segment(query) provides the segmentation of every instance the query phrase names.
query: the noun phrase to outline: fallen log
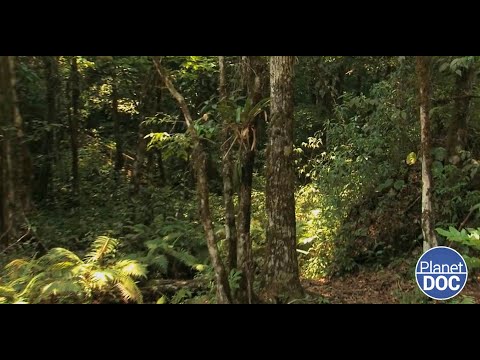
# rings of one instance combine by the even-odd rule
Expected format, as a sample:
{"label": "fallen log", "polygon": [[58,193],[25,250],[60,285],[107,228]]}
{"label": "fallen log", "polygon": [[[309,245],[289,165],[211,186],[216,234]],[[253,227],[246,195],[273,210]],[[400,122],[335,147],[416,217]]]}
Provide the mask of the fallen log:
{"label": "fallen log", "polygon": [[186,280],[162,279],[153,279],[146,282],[146,283],[140,286],[142,293],[148,297],[159,297],[163,295],[173,295],[181,289],[186,288],[193,293],[197,293],[201,291],[209,291],[209,285],[205,281],[196,279]]}

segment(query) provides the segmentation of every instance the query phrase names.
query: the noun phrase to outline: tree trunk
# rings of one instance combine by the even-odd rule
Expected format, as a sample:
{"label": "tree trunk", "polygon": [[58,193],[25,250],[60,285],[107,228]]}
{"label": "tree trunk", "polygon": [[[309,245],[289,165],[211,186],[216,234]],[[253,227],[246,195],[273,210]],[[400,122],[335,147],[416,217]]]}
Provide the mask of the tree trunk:
{"label": "tree trunk", "polygon": [[219,79],[220,109],[220,114],[222,118],[223,127],[222,142],[222,166],[223,188],[223,192],[225,211],[225,236],[228,247],[228,257],[227,268],[231,270],[237,267],[237,235],[233,197],[234,193],[233,186],[233,138],[230,131],[232,111],[228,106],[227,102],[228,94],[228,90],[226,80],[225,58],[219,55],[219,70],[220,74]]}
{"label": "tree trunk", "polygon": [[467,129],[470,113],[470,109],[472,101],[471,97],[476,75],[476,67],[472,64],[467,69],[463,69],[461,76],[456,76],[456,93],[454,107],[454,116],[451,120],[448,131],[447,142],[447,149],[450,162],[455,165],[459,163],[461,150],[465,150],[467,143]]}
{"label": "tree trunk", "polygon": [[202,144],[201,140],[196,133],[193,126],[193,119],[187,104],[184,98],[176,89],[165,70],[160,63],[160,59],[156,58],[154,60],[157,70],[165,85],[174,99],[176,100],[184,116],[187,127],[193,140],[192,159],[196,177],[197,194],[199,198],[200,212],[201,221],[205,232],[209,254],[215,274],[217,302],[226,304],[231,303],[230,289],[226,272],[219,253],[215,236],[209,205],[209,192],[207,179],[206,162],[206,154]]}
{"label": "tree trunk", "polygon": [[24,213],[30,209],[31,197],[31,162],[23,130],[23,121],[17,105],[17,97],[15,87],[15,78],[14,57],[6,56],[0,56],[0,63],[0,247],[8,245],[12,240],[18,238],[20,227],[24,218]]}
{"label": "tree trunk", "polygon": [[144,87],[144,92],[142,98],[140,99],[141,103],[140,110],[140,120],[138,125],[137,140],[137,148],[132,179],[134,187],[133,191],[136,195],[140,188],[140,184],[144,171],[144,165],[147,146],[146,131],[144,123],[146,117],[150,116],[153,108],[156,106],[155,102],[150,98],[155,96],[154,87],[154,83],[152,86],[153,77],[151,72],[147,78]]}
{"label": "tree trunk", "polygon": [[438,246],[438,242],[433,229],[434,223],[432,207],[432,179],[431,168],[432,164],[431,151],[430,117],[429,118],[430,104],[430,69],[431,57],[423,56],[418,56],[416,59],[416,69],[419,86],[420,117],[421,131],[422,172],[422,219],[423,247],[424,252],[433,247]]}
{"label": "tree trunk", "polygon": [[79,190],[80,186],[79,171],[79,163],[78,152],[79,144],[78,140],[79,118],[80,81],[77,60],[77,56],[73,56],[71,60],[71,76],[70,80],[71,92],[71,97],[72,115],[70,118],[70,137],[71,153],[72,191],[76,202],[79,202]]}
{"label": "tree trunk", "polygon": [[[251,216],[251,200],[253,173],[255,160],[257,116],[252,119],[247,118],[247,122],[243,124],[239,148],[239,158],[241,171],[239,197],[238,232],[237,255],[237,266],[242,272],[238,290],[236,296],[238,301],[251,303],[253,295],[253,272],[252,243],[250,234]],[[260,79],[262,61],[260,56],[244,56],[241,63],[242,75],[242,83],[246,91],[247,97],[247,111],[255,106],[261,99],[261,77]]]}
{"label": "tree trunk", "polygon": [[296,232],[294,186],[293,141],[293,87],[294,57],[288,56],[272,56],[270,64],[271,110],[266,165],[267,170],[266,199],[266,209],[268,221],[267,230],[267,262],[266,279],[267,297],[272,298],[283,297],[287,298],[300,296],[304,293],[300,283],[296,247]]}
{"label": "tree trunk", "polygon": [[118,88],[116,72],[116,68],[114,68],[112,78],[112,102],[111,115],[114,127],[114,134],[116,145],[115,159],[115,163],[114,168],[117,173],[122,169],[124,164],[123,151],[123,145],[121,133],[120,128],[120,121],[118,111]]}
{"label": "tree trunk", "polygon": [[46,103],[47,107],[46,120],[46,125],[45,134],[43,138],[42,149],[43,160],[38,182],[39,186],[38,190],[40,199],[48,198],[51,194],[51,185],[54,157],[53,151],[54,137],[54,128],[52,124],[58,124],[58,101],[59,79],[57,58],[53,56],[44,56],[42,59],[45,67],[46,85]]}

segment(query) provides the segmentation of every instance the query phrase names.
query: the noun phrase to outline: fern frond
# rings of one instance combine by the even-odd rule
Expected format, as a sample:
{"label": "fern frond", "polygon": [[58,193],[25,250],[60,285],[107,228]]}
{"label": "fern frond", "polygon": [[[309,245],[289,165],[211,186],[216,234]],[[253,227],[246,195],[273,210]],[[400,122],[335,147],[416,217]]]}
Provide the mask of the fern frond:
{"label": "fern frond", "polygon": [[40,273],[35,276],[30,280],[25,288],[19,295],[21,297],[25,296],[30,297],[30,296],[34,291],[34,289],[37,285],[37,283],[41,284],[41,282],[45,280],[46,276],[46,274],[44,273]]}
{"label": "fern frond", "polygon": [[45,255],[38,259],[38,265],[42,267],[46,267],[52,264],[59,263],[59,262],[68,261],[72,262],[76,264],[83,262],[76,254],[66,249],[62,248],[53,248]]}
{"label": "fern frond", "polygon": [[19,276],[20,273],[24,273],[28,271],[32,266],[33,265],[29,260],[25,259],[15,259],[6,265],[5,268],[6,272],[9,277],[15,277]]}
{"label": "fern frond", "polygon": [[70,280],[56,280],[46,285],[42,288],[40,298],[49,296],[54,295],[79,294],[83,292],[82,288],[76,281]]}
{"label": "fern frond", "polygon": [[137,277],[137,278],[142,277],[146,278],[147,276],[147,270],[145,266],[137,261],[125,259],[126,260],[121,260],[116,263],[114,267],[114,269],[122,273],[123,274],[130,276]]}
{"label": "fern frond", "polygon": [[159,270],[164,274],[168,272],[168,266],[169,262],[166,256],[161,254],[157,255],[150,254],[146,257],[145,262],[146,260],[147,264]]}
{"label": "fern frond", "polygon": [[5,266],[5,270],[9,270],[12,269],[18,270],[27,265],[29,265],[29,260],[25,259],[16,259],[12,261]]}
{"label": "fern frond", "polygon": [[162,244],[161,239],[154,239],[156,240],[152,240],[145,242],[145,246],[150,250],[154,250],[158,248],[163,245]]}
{"label": "fern frond", "polygon": [[10,287],[17,288],[22,286],[23,285],[28,284],[28,283],[31,279],[32,276],[29,273],[28,275],[22,276],[17,278],[11,282],[9,284]]}
{"label": "fern frond", "polygon": [[4,298],[7,300],[11,300],[15,298],[16,294],[16,293],[15,289],[10,286],[0,286],[0,297]]}
{"label": "fern frond", "polygon": [[114,283],[120,279],[118,279],[118,275],[115,271],[109,270],[96,270],[98,271],[93,271],[89,280],[90,280],[90,285],[94,288],[99,289],[103,289],[109,285],[109,284]]}
{"label": "fern frond", "polygon": [[161,248],[163,252],[171,256],[188,266],[192,267],[199,263],[199,261],[187,251],[183,249],[177,250],[176,250],[169,246],[162,246]]}
{"label": "fern frond", "polygon": [[54,271],[52,272],[58,271],[63,272],[67,270],[70,270],[78,265],[79,264],[68,261],[64,261],[62,262],[61,262],[54,264],[47,269],[47,271]]}
{"label": "fern frond", "polygon": [[120,290],[122,297],[126,302],[130,301],[134,301],[140,304],[143,303],[143,298],[142,294],[140,290],[134,281],[128,276],[125,276],[120,278],[118,282],[114,285]]}
{"label": "fern frond", "polygon": [[162,238],[163,241],[168,242],[173,241],[171,240],[176,240],[184,234],[183,232],[178,231],[176,232],[170,233]]}
{"label": "fern frond", "polygon": [[116,249],[118,245],[119,241],[116,239],[105,236],[98,236],[92,245],[92,250],[87,256],[88,260],[92,262],[96,262],[102,259],[107,255],[113,253]]}
{"label": "fern frond", "polygon": [[88,276],[89,272],[91,272],[94,267],[94,265],[89,263],[80,263],[70,269],[70,273],[74,276]]}

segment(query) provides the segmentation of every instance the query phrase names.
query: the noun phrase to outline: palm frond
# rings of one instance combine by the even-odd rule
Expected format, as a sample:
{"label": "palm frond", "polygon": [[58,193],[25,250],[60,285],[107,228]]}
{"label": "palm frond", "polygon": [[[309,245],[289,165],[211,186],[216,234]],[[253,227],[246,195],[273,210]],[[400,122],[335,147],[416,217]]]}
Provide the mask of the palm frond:
{"label": "palm frond", "polygon": [[105,236],[98,236],[92,245],[92,250],[87,256],[88,260],[92,262],[96,262],[102,259],[107,255],[113,253],[116,249],[118,245],[119,241],[116,239]]}

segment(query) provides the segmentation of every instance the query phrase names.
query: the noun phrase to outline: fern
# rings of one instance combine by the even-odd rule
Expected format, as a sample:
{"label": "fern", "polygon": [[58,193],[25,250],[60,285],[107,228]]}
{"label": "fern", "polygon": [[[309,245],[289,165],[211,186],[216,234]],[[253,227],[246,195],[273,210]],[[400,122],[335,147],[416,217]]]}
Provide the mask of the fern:
{"label": "fern", "polygon": [[99,236],[93,243],[90,251],[84,260],[80,259],[76,254],[66,249],[60,248],[51,249],[48,253],[38,259],[27,260],[23,259],[14,260],[5,267],[10,282],[5,286],[0,287],[0,303],[9,302],[23,302],[36,303],[44,301],[79,301],[90,302],[94,300],[104,300],[118,293],[124,301],[143,302],[143,297],[133,278],[146,278],[147,274],[146,266],[133,259],[124,259],[118,260],[107,257],[114,254],[118,245],[118,240],[103,236]]}
{"label": "fern", "polygon": [[116,239],[105,236],[98,236],[92,245],[92,250],[87,256],[89,262],[95,262],[102,261],[105,256],[113,253],[116,249],[118,245],[118,240]]}
{"label": "fern", "polygon": [[65,279],[63,280],[57,280],[50,283],[46,285],[42,288],[40,298],[47,297],[52,295],[56,296],[61,295],[75,294],[75,295],[83,293],[83,289],[79,283],[71,281],[70,279]]}
{"label": "fern", "polygon": [[121,273],[126,275],[135,277],[139,278],[141,277],[146,278],[147,271],[144,265],[132,260],[121,260],[116,263],[114,267],[114,269],[118,270]]}
{"label": "fern", "polygon": [[143,298],[141,293],[135,282],[131,278],[127,276],[123,276],[119,274],[118,279],[115,285],[120,291],[122,295],[124,301],[134,301],[138,303],[143,303]]}
{"label": "fern", "polygon": [[162,273],[166,274],[168,270],[168,264],[169,264],[168,260],[166,256],[161,254],[159,255],[155,255],[149,254],[146,258],[146,263],[161,271]]}

